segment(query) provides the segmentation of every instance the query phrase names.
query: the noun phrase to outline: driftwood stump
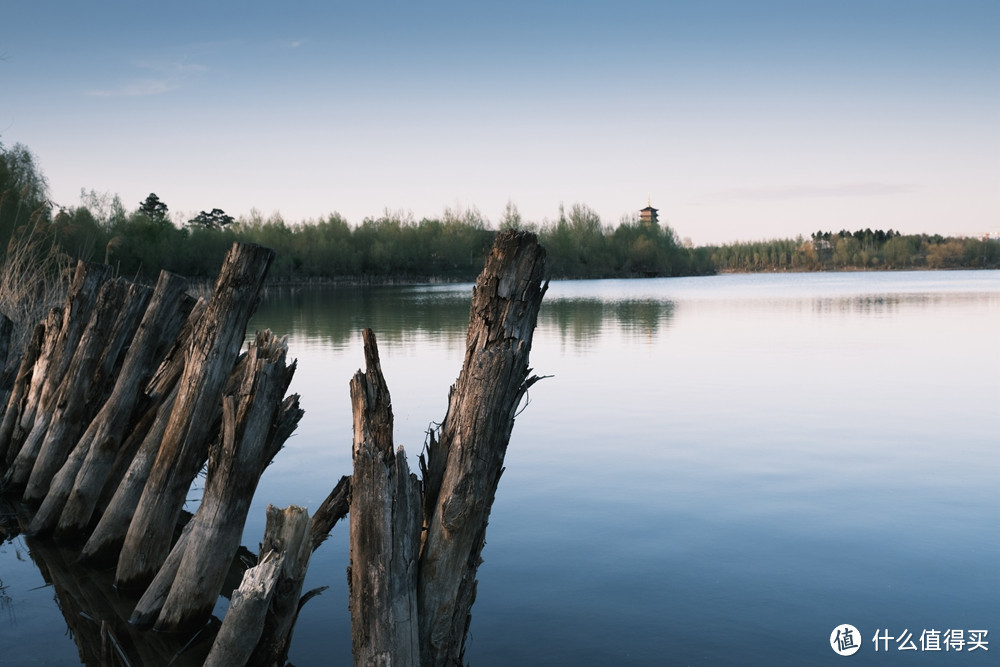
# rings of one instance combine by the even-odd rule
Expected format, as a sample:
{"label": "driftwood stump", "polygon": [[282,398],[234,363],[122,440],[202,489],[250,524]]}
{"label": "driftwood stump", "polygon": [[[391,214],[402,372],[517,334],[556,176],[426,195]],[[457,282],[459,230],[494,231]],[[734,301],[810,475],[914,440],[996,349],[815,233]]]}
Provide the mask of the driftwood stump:
{"label": "driftwood stump", "polygon": [[450,391],[448,411],[437,434],[431,434],[421,463],[423,498],[419,503],[420,487],[409,473],[402,450],[393,453],[391,411],[388,390],[382,376],[373,334],[364,331],[366,373],[358,373],[350,384],[354,414],[354,471],[350,484],[351,545],[350,602],[355,663],[361,665],[390,664],[461,665],[487,524],[518,406],[530,386],[540,378],[529,375],[528,359],[538,312],[547,284],[543,282],[545,253],[532,233],[506,231],[499,235],[473,293],[465,359],[458,380]]}
{"label": "driftwood stump", "polygon": [[392,434],[393,424],[390,397],[381,368],[373,332],[367,328],[363,333],[367,373],[357,372],[350,384],[354,421],[352,494],[350,506],[350,604],[353,648],[356,665],[416,665],[419,661],[420,650],[417,621],[417,563],[419,554],[421,517],[419,480],[409,472],[404,450],[394,451]]}

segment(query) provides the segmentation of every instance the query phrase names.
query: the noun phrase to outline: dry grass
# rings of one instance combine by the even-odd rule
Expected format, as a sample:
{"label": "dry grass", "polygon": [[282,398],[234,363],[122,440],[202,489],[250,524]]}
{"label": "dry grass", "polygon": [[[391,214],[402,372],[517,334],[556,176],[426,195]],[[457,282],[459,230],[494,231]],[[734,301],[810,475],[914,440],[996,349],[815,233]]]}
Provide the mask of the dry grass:
{"label": "dry grass", "polygon": [[57,246],[46,232],[45,225],[36,220],[15,230],[0,261],[0,312],[10,318],[14,325],[10,348],[12,354],[20,354],[34,326],[45,317],[50,308],[62,302],[67,292],[72,276],[73,261]]}

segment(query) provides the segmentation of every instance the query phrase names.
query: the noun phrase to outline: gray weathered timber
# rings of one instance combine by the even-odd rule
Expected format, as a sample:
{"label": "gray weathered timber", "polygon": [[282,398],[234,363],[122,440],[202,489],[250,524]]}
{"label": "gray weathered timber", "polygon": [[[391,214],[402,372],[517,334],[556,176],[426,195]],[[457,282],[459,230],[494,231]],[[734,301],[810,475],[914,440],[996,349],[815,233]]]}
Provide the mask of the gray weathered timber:
{"label": "gray weathered timber", "polygon": [[142,586],[151,580],[169,552],[172,535],[191,483],[206,459],[210,433],[222,396],[225,383],[237,358],[249,319],[256,307],[261,286],[274,257],[274,250],[248,244],[235,244],[227,255],[205,313],[200,319],[187,355],[177,397],[160,448],[125,538],[116,573],[116,584],[123,587]]}
{"label": "gray weathered timber", "polygon": [[305,508],[292,506],[282,509],[269,505],[267,509],[267,519],[264,538],[260,544],[259,553],[266,554],[270,552],[283,554],[282,566],[278,574],[274,590],[257,645],[247,663],[248,667],[284,667],[287,663],[287,657],[293,629],[302,603],[301,594],[312,550],[311,544],[309,515]]}
{"label": "gray weathered timber", "polygon": [[118,556],[133,515],[157,455],[179,388],[175,385],[156,407],[152,408],[155,412],[150,429],[142,440],[120,483],[116,485],[112,496],[81,551],[79,558],[80,562],[93,565],[116,562]]}
{"label": "gray weathered timber", "polygon": [[7,402],[0,429],[0,480],[4,476],[12,463],[18,452],[14,445],[12,435],[16,425],[19,421],[24,409],[28,391],[32,380],[33,369],[42,348],[45,337],[46,323],[44,320],[36,325],[29,339],[20,361]]}
{"label": "gray weathered timber", "polygon": [[23,499],[30,504],[38,504],[45,498],[53,477],[63,465],[75,444],[111,391],[113,385],[115,369],[119,364],[122,351],[130,344],[153,290],[147,287],[130,283],[120,279],[104,282],[87,327],[81,337],[72,361],[60,386],[52,416],[30,473]]}
{"label": "gray weathered timber", "polygon": [[211,446],[203,500],[189,526],[191,530],[184,543],[175,545],[168,560],[172,560],[175,552],[182,552],[175,574],[162,567],[136,607],[131,622],[142,626],[158,616],[156,630],[177,631],[202,623],[211,613],[222,587],[232,559],[238,549],[250,504],[260,476],[294,429],[303,413],[298,406],[298,395],[282,399],[294,373],[295,364],[285,365],[287,345],[267,331],[258,334],[250,347],[237,394],[223,397],[222,441]]}
{"label": "gray weathered timber", "polygon": [[333,527],[348,514],[350,505],[351,476],[342,476],[335,487],[314,513],[310,530],[312,550],[315,551],[327,538]]}
{"label": "gray weathered timber", "polygon": [[239,587],[232,596],[229,608],[205,662],[205,667],[229,667],[246,664],[252,654],[253,650],[261,635],[266,614],[277,583],[277,578],[282,566],[283,555],[277,555],[272,551],[262,557],[258,565],[247,570]]}
{"label": "gray weathered timber", "polygon": [[158,452],[178,393],[178,384],[184,368],[185,352],[189,346],[198,322],[205,311],[206,302],[199,299],[194,305],[181,330],[144,392],[149,402],[145,412],[115,456],[113,463],[102,488],[100,480],[95,477],[77,481],[77,491],[92,487],[93,493],[81,494],[74,493],[68,499],[58,526],[59,531],[81,530],[88,525],[93,515],[100,518],[80,556],[81,560],[93,563],[114,561],[117,557]]}
{"label": "gray weathered timber", "polygon": [[417,564],[419,553],[421,517],[419,480],[409,471],[403,449],[393,452],[391,400],[381,367],[373,331],[365,329],[363,333],[366,373],[357,372],[350,384],[354,421],[353,467],[350,509],[350,563],[349,578],[353,652],[356,665],[418,665],[420,658],[419,629],[417,619]]}
{"label": "gray weathered timber", "polygon": [[166,272],[162,272],[123,362],[112,393],[88,427],[53,480],[42,504],[32,520],[30,530],[39,534],[58,526],[59,537],[63,539],[80,533],[90,522],[94,505],[110,471],[116,453],[139,421],[135,413],[145,397],[143,390],[164,352],[164,347],[177,336],[191,304],[183,298],[187,282],[183,278]]}
{"label": "gray weathered timber", "polygon": [[[12,479],[14,463],[21,454],[22,447],[34,422],[34,416],[45,379],[40,375],[52,354],[59,331],[62,325],[63,311],[62,307],[54,307],[49,312],[45,320],[37,326],[24,356],[24,362],[30,357],[34,359],[29,369],[25,370],[23,361],[10,399],[3,423],[0,427],[0,450],[5,450],[5,468],[0,487],[6,490]],[[42,337],[38,342],[37,349],[33,354],[31,348],[35,342],[35,335],[40,333]],[[17,383],[23,381],[22,387],[18,387]]]}
{"label": "gray weathered timber", "polygon": [[34,366],[22,413],[11,432],[8,447],[16,450],[16,457],[4,481],[8,487],[19,488],[25,485],[42,439],[34,438],[29,449],[26,442],[32,432],[45,433],[60,385],[73,357],[81,336],[87,325],[101,286],[110,276],[110,267],[79,261],[64,307],[51,310],[46,322],[45,337],[41,350]]}
{"label": "gray weathered timber", "polygon": [[418,581],[422,664],[428,665],[462,664],[465,640],[476,590],[476,573],[480,562],[489,513],[494,499],[517,407],[537,376],[529,378],[529,354],[540,305],[548,284],[543,282],[545,252],[531,233],[506,231],[499,235],[474,289],[465,356],[461,372],[450,393],[448,410],[440,428],[440,436],[429,439],[426,457],[423,461],[426,533],[421,553]]}

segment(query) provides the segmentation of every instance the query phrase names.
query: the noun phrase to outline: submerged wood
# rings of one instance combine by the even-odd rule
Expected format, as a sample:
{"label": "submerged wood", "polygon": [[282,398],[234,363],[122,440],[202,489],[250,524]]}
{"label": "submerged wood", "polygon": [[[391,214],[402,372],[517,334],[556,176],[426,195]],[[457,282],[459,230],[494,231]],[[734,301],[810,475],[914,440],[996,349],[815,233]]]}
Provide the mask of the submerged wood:
{"label": "submerged wood", "polygon": [[505,231],[499,235],[473,292],[465,358],[460,375],[450,393],[448,409],[438,436],[430,438],[422,465],[424,476],[425,536],[420,557],[419,597],[422,663],[426,665],[462,664],[465,640],[476,590],[476,573],[481,560],[487,522],[499,480],[518,405],[538,376],[529,377],[529,354],[540,305],[548,284],[543,282],[545,252],[532,233]]}
{"label": "submerged wood", "polygon": [[259,549],[260,554],[275,553],[284,555],[258,642],[246,664],[251,667],[283,667],[286,663],[293,630],[302,602],[301,594],[312,550],[309,513],[303,507],[293,506],[281,509],[268,505],[264,538]]}
{"label": "submerged wood", "polygon": [[417,665],[420,659],[419,627],[417,621],[417,564],[419,553],[421,517],[419,479],[409,471],[403,449],[393,452],[391,400],[381,367],[373,331],[365,329],[363,333],[366,371],[356,373],[350,384],[354,421],[353,465],[350,508],[350,561],[349,572],[352,645],[356,665]]}
{"label": "submerged wood", "polygon": [[257,565],[247,570],[239,587],[232,595],[230,606],[217,635],[211,650],[204,663],[204,667],[230,667],[234,665],[245,665],[252,654],[253,650],[261,635],[266,614],[277,583],[277,578],[282,566],[283,556],[270,552],[263,556]]}
{"label": "submerged wood", "polygon": [[[112,584],[113,571],[87,569],[75,563],[75,552],[71,549],[48,540],[26,535],[23,540],[31,559],[37,566],[45,583],[51,586],[66,624],[65,629],[77,646],[81,663],[88,665],[130,665],[150,667],[196,667],[203,663],[218,628],[217,620],[189,635],[142,633],[126,622],[135,600],[116,591]],[[28,521],[23,509],[10,505],[0,498],[0,514],[16,517],[14,530],[8,534],[9,538],[18,534],[16,525]]]}
{"label": "submerged wood", "polygon": [[187,355],[178,393],[160,448],[125,538],[116,574],[116,584],[126,587],[141,585],[150,582],[169,552],[172,532],[192,481],[206,459],[211,426],[222,397],[225,382],[239,353],[248,321],[256,307],[261,286],[274,256],[273,250],[249,244],[235,244],[227,255],[206,311],[200,319]]}

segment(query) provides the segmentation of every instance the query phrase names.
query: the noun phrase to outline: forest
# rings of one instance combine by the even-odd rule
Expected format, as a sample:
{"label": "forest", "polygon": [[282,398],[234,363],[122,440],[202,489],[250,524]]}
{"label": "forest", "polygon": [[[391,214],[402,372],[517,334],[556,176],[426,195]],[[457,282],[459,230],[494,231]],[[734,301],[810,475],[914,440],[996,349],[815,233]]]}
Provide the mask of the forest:
{"label": "forest", "polygon": [[144,200],[126,204],[118,195],[82,190],[79,205],[58,207],[49,201],[47,183],[32,152],[22,144],[0,146],[0,247],[24,247],[28,238],[36,252],[69,260],[82,259],[106,263],[125,277],[152,281],[161,268],[194,278],[216,276],[227,248],[235,241],[258,243],[278,251],[270,275],[272,281],[314,281],[345,280],[367,282],[443,280],[472,280],[482,268],[485,256],[498,230],[513,227],[535,230],[548,253],[548,266],[552,278],[614,278],[699,275],[727,272],[903,269],[1000,268],[1000,244],[995,239],[951,238],[934,235],[905,235],[891,230],[819,231],[805,237],[694,247],[679,240],[670,225],[641,220],[638,212],[608,225],[586,204],[560,205],[557,219],[536,223],[523,220],[514,203],[508,203],[499,220],[490,223],[477,209],[446,209],[440,217],[415,220],[410,213],[388,211],[353,225],[335,212],[325,219],[288,223],[277,213],[267,216],[256,211],[237,219],[214,207],[185,221],[170,212],[169,205],[152,192]]}

